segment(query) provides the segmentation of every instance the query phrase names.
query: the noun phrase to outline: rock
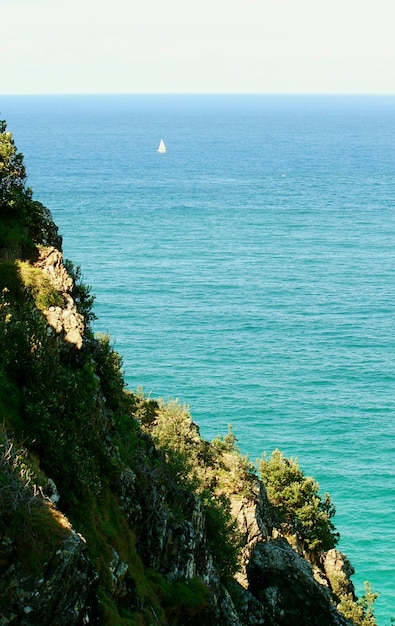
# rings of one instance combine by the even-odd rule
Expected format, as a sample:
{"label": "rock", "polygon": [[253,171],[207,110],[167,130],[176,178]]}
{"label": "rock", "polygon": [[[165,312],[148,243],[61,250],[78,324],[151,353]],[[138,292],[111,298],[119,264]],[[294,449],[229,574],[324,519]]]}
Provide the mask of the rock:
{"label": "rock", "polygon": [[329,590],[314,579],[312,568],[301,556],[294,551],[285,539],[280,538],[256,544],[247,567],[247,573],[249,584],[249,590],[264,606],[270,617],[269,623],[278,626],[345,626],[350,624],[335,608],[331,602]]}
{"label": "rock", "polygon": [[245,588],[249,587],[245,568],[253,549],[257,542],[265,541],[271,536],[272,528],[270,518],[270,508],[265,489],[261,481],[257,480],[255,488],[255,498],[231,499],[231,511],[237,522],[240,530],[243,536],[243,543],[245,547],[243,549],[241,570],[236,575],[236,580]]}
{"label": "rock", "polygon": [[62,308],[57,306],[58,307],[51,306],[50,308],[44,311],[44,314],[50,327],[58,334],[61,333],[63,328],[62,323]]}
{"label": "rock", "polygon": [[74,345],[79,349],[83,346],[84,323],[83,316],[77,312],[75,305],[71,310],[68,308],[64,309],[60,307],[51,307],[43,311],[49,325],[58,334],[62,334],[65,341]]}
{"label": "rock", "polygon": [[122,561],[119,556],[117,552],[113,548],[113,553],[114,557],[109,566],[110,573],[112,578],[112,592],[113,596],[118,597],[122,597],[127,595],[127,589],[125,583],[125,578],[128,571],[128,564]]}
{"label": "rock", "polygon": [[2,609],[0,623],[12,626],[77,626],[83,624],[97,624],[97,600],[96,593],[98,578],[97,573],[85,554],[85,541],[72,530],[61,544],[54,552],[42,571],[37,575],[27,574],[16,560],[8,564],[7,568],[2,570],[0,581],[0,597]]}
{"label": "rock", "polygon": [[78,311],[71,294],[74,285],[73,280],[69,275],[63,263],[63,257],[61,252],[53,247],[44,248],[40,247],[38,250],[38,259],[35,263],[35,267],[40,268],[48,277],[55,288],[62,296],[65,303],[65,307],[57,306],[52,306],[42,312],[47,320],[48,325],[54,330],[56,334],[60,335],[69,343],[74,345],[78,349],[82,348],[85,326],[83,317]]}
{"label": "rock", "polygon": [[73,286],[73,280],[69,275],[63,263],[63,254],[56,248],[52,246],[48,247],[38,247],[38,258],[34,266],[40,268],[49,278],[54,287],[61,293],[71,293]]}
{"label": "rock", "polygon": [[333,548],[326,553],[323,565],[325,574],[335,595],[338,595],[340,591],[342,595],[351,594],[354,599],[356,599],[354,586],[350,578],[355,572],[355,571],[351,563],[345,554]]}
{"label": "rock", "polygon": [[187,520],[179,521],[175,518],[171,511],[166,511],[166,506],[156,509],[157,523],[160,517],[161,522],[156,524],[151,530],[148,540],[151,547],[149,561],[151,567],[156,568],[166,575],[169,580],[189,580],[196,576],[205,581],[210,578],[213,568],[211,556],[206,547],[205,517],[202,503],[196,495],[185,491],[184,512],[188,510]]}
{"label": "rock", "polygon": [[234,603],[237,608],[240,620],[243,626],[263,626],[271,624],[270,618],[263,604],[250,592],[242,586],[236,581],[236,580],[232,580],[228,585]]}
{"label": "rock", "polygon": [[53,505],[57,505],[60,499],[60,496],[55,483],[54,482],[51,478],[47,478],[47,484],[43,491],[44,496],[50,500]]}
{"label": "rock", "polygon": [[[140,528],[137,540],[137,546],[146,566],[157,571],[170,582],[187,582],[195,578],[199,579],[206,586],[209,600],[204,602],[195,614],[182,615],[182,620],[170,622],[190,626],[211,626],[215,623],[219,626],[242,626],[231,597],[221,582],[206,542],[206,524],[204,507],[200,499],[193,493],[179,486],[175,489],[174,484],[166,484],[163,473],[150,474],[150,480],[142,482],[143,476],[133,477],[132,486],[135,496],[129,499],[140,501],[140,510],[145,511],[145,516],[140,522],[141,514],[132,502],[132,514],[127,516],[133,526],[133,513],[136,512]],[[182,498],[182,516],[175,514],[176,503]]]}

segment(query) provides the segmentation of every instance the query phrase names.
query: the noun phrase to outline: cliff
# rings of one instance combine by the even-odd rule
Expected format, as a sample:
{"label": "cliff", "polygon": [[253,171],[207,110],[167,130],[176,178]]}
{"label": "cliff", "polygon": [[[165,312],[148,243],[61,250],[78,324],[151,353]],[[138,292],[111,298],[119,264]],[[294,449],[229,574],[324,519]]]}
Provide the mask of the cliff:
{"label": "cliff", "polygon": [[[32,198],[32,192],[26,188],[23,160],[3,122],[0,131],[0,330],[2,345],[0,364],[0,625],[70,626],[88,624],[131,624],[255,626],[375,624],[369,603],[357,601],[350,578],[353,570],[346,558],[335,548],[336,535],[329,519],[332,513],[313,488],[314,514],[308,525],[324,520],[327,537],[315,531],[314,542],[303,526],[292,521],[299,516],[274,500],[252,464],[239,451],[231,428],[226,437],[204,442],[186,407],[175,401],[167,403],[124,391],[121,359],[106,336],[94,336],[91,328],[93,299],[88,288],[81,282],[79,269],[63,259],[61,238],[48,210]],[[288,473],[293,465],[281,460]]]}

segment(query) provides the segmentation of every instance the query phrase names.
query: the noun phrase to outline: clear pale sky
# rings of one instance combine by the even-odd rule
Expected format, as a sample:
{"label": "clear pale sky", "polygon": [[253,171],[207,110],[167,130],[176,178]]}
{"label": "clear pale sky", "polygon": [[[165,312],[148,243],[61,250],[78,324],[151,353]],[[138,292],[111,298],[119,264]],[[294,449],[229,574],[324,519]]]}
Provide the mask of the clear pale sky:
{"label": "clear pale sky", "polygon": [[0,0],[0,94],[45,93],[336,93],[395,94],[395,0],[90,0]]}

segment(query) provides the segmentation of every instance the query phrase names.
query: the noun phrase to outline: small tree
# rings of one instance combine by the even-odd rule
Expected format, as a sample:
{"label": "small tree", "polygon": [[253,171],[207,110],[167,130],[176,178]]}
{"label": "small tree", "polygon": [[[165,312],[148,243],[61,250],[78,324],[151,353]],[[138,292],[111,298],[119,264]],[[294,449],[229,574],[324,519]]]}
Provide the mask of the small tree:
{"label": "small tree", "polygon": [[319,494],[319,485],[313,478],[305,476],[299,467],[297,459],[285,458],[281,451],[276,448],[268,461],[265,454],[260,462],[259,467],[261,478],[266,488],[269,501],[276,511],[280,529],[286,534],[294,534],[306,550],[313,552],[325,551],[334,548],[339,539],[339,535],[335,530],[331,520],[335,513],[335,508],[329,495],[325,492],[324,499]]}
{"label": "small tree", "polygon": [[11,133],[7,131],[6,121],[0,120],[0,249],[19,251],[19,256],[22,249],[27,254],[33,249],[35,244],[53,245],[61,250],[61,238],[58,234],[58,230],[52,219],[51,212],[39,202],[34,200],[31,189],[26,186],[26,173],[23,161],[23,154],[18,152]]}
{"label": "small tree", "polygon": [[7,126],[5,121],[1,119],[0,124],[0,206],[1,210],[12,207],[21,192],[24,192],[26,175],[25,168],[23,164],[23,155],[18,153],[11,133],[6,130]]}

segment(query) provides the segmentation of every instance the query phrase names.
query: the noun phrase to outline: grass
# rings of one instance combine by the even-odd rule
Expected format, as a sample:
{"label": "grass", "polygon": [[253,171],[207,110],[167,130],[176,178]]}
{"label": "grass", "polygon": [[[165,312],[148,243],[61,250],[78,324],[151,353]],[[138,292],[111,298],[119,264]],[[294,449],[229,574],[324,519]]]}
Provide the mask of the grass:
{"label": "grass", "polygon": [[165,613],[166,619],[169,624],[182,622],[182,618],[186,618],[196,616],[208,606],[211,593],[201,580],[194,578],[188,581],[170,582],[159,573],[153,570],[148,570],[147,575],[160,601]]}
{"label": "grass", "polygon": [[42,311],[49,308],[51,306],[62,306],[64,303],[62,295],[59,292],[52,284],[49,278],[45,275],[41,269],[37,268],[25,261],[19,261],[18,264],[19,273],[24,286],[34,299],[37,308]]}
{"label": "grass", "polygon": [[2,523],[2,534],[12,540],[17,559],[23,571],[28,574],[35,574],[42,570],[43,566],[53,554],[56,547],[61,544],[70,532],[71,528],[66,518],[53,507],[51,503],[43,498],[40,490],[46,482],[46,477],[41,471],[37,472],[38,460],[30,457],[25,449],[17,447],[8,436],[3,425],[0,429],[0,516]]}

